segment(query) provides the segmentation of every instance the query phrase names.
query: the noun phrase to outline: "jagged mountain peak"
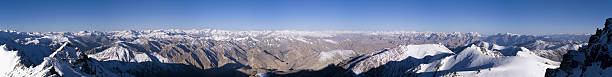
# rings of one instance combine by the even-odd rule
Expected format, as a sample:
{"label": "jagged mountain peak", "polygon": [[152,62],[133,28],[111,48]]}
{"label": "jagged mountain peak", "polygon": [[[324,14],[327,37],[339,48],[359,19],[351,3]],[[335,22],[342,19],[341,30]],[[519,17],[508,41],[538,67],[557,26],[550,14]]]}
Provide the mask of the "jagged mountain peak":
{"label": "jagged mountain peak", "polygon": [[582,47],[577,51],[571,51],[564,55],[563,60],[561,63],[560,68],[556,69],[548,69],[545,76],[552,77],[564,77],[568,76],[575,77],[581,76],[592,77],[608,77],[612,76],[611,71],[612,73],[612,51],[608,48],[612,48],[611,44],[612,34],[612,30],[610,26],[612,22],[612,18],[607,18],[603,29],[598,29],[595,35],[592,35],[590,38],[587,46]]}
{"label": "jagged mountain peak", "polygon": [[607,18],[605,24],[604,23],[605,27],[609,27],[610,24],[611,26],[612,22],[612,18]]}

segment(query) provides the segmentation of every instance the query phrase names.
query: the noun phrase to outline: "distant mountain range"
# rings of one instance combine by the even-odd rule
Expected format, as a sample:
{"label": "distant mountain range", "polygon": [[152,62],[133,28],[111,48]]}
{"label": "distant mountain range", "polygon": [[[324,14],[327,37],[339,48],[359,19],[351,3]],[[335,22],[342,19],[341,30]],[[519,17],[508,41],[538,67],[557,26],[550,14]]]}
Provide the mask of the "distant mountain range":
{"label": "distant mountain range", "polygon": [[[576,67],[572,65],[566,65],[568,57],[576,56],[571,54],[584,52],[589,49],[579,47],[607,46],[607,44],[593,42],[595,38],[603,37],[601,30],[589,40],[590,35],[580,34],[526,35],[503,33],[492,35],[482,35],[478,33],[444,32],[364,31],[231,31],[206,29],[204,30],[148,30],[138,31],[134,30],[122,31],[98,32],[83,31],[79,32],[34,32],[0,31],[0,59],[1,63],[0,76],[64,76],[68,77],[77,76],[105,76],[109,77],[124,76],[263,76],[403,76],[507,76],[529,77],[549,75],[545,69],[554,69],[560,66],[562,70],[567,72],[566,67]],[[601,60],[597,57],[592,60],[586,59],[590,62]],[[605,61],[599,65],[606,66]],[[610,28],[605,27],[604,31]]]}

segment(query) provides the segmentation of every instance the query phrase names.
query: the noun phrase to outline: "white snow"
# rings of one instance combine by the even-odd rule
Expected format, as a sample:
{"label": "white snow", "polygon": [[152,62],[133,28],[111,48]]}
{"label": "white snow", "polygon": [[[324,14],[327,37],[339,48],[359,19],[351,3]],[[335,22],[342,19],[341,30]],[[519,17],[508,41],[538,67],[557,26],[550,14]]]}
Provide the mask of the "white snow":
{"label": "white snow", "polygon": [[[440,72],[435,76],[448,76],[471,77],[524,77],[542,77],[546,71],[547,68],[558,68],[559,62],[552,61],[538,56],[532,52],[525,48],[517,52],[517,56],[502,56],[490,55],[491,52],[497,52],[490,50],[486,50],[487,48],[471,45],[459,53],[455,54],[442,45],[434,44],[424,44],[422,45],[412,45],[402,46],[377,55],[375,55],[361,62],[356,64],[357,65],[350,70],[356,73],[354,74],[359,74],[363,72],[386,64],[392,61],[403,61],[408,57],[412,57],[418,59],[422,59],[426,56],[430,56],[447,53],[451,53],[449,56],[426,63],[419,63],[423,61],[406,61],[409,63],[391,65],[390,69],[383,71],[386,74],[400,74],[410,72],[423,73],[418,76],[433,76],[433,74],[425,72]],[[503,49],[503,46],[487,45],[494,47],[490,49]],[[401,70],[399,69],[410,68],[407,70]],[[412,67],[411,65],[416,63],[416,66]]]}
{"label": "white snow", "polygon": [[323,41],[335,44],[337,44],[339,43],[333,40],[327,39],[323,39]]}
{"label": "white snow", "polygon": [[64,46],[65,48],[68,43],[65,43],[61,45],[57,50],[52,53],[49,57],[54,57],[58,52],[63,50],[64,48]]}
{"label": "white snow", "polygon": [[[70,77],[92,77],[92,76],[76,70],[76,68],[82,68],[80,67],[74,67],[71,63],[72,59],[78,58],[77,54],[72,52],[76,52],[74,48],[65,46],[69,43],[64,43],[61,49],[57,49],[56,54],[49,55],[49,57],[44,57],[42,63],[38,65],[31,67],[26,67],[20,63],[18,54],[17,56],[18,51],[8,51],[5,45],[0,45],[0,61],[3,61],[3,63],[0,63],[3,66],[0,66],[0,76],[5,77],[38,77],[49,76],[53,77],[57,76]],[[116,75],[107,71],[103,71],[103,69],[98,69],[95,76],[107,76],[116,77]],[[49,72],[55,72],[58,74],[53,74]]]}
{"label": "white snow", "polygon": [[13,51],[7,50],[6,45],[0,45],[0,72],[1,76],[6,77],[16,68],[18,67],[15,67],[19,64],[20,60],[19,61],[20,57],[16,55],[18,55],[18,51]]}
{"label": "white snow", "polygon": [[265,73],[258,73],[254,76],[259,77],[270,77]]}
{"label": "white snow", "polygon": [[151,61],[150,57],[147,55],[143,53],[136,53],[125,48],[116,46],[117,47],[112,47],[105,50],[101,52],[91,55],[88,56],[91,58],[93,58],[101,61],[105,61],[114,60],[128,62],[144,62]]}
{"label": "white snow", "polygon": [[342,58],[337,60],[341,60],[349,57],[356,53],[351,50],[331,50],[333,51],[321,52],[319,54],[319,61],[323,62],[326,61],[333,59],[335,59],[334,56],[340,56],[338,57]]}
{"label": "white snow", "polygon": [[[448,76],[475,77],[493,77],[491,76],[497,77],[501,76],[503,77],[507,76],[508,77],[543,77],[545,73],[547,68],[558,68],[559,63],[540,57],[531,52],[525,48],[521,51],[517,51],[517,56],[495,57],[487,56],[480,53],[480,48],[472,46],[472,47],[467,48],[453,58],[449,58],[449,62],[445,63],[445,65],[441,67],[441,70],[461,70],[461,68],[476,68],[476,71],[457,71],[456,73],[445,75]],[[468,61],[467,64],[462,64],[462,61]]]}
{"label": "white snow", "polygon": [[535,53],[526,48],[522,47],[521,46],[522,51],[517,52],[517,56],[522,57],[528,58],[530,60],[535,60],[540,63],[544,63],[545,64],[550,65],[552,66],[546,68],[557,68],[560,64],[560,62],[553,61],[539,56]]}
{"label": "white snow", "polygon": [[250,38],[248,37],[243,37],[241,38],[237,38],[233,40],[240,41],[245,40]]}
{"label": "white snow", "polygon": [[312,44],[314,43],[307,41],[307,39],[305,38],[297,38],[294,40],[297,40],[305,43]]}
{"label": "white snow", "polygon": [[371,57],[359,63],[354,67],[356,68],[351,69],[355,74],[359,74],[372,68],[375,68],[385,64],[388,62],[393,61],[400,61],[405,59],[409,57],[412,57],[417,59],[421,59],[425,57],[426,56],[431,56],[439,54],[448,53],[454,53],[442,45],[436,44],[424,44],[422,45],[413,45],[399,46],[399,48],[393,49]]}
{"label": "white snow", "polygon": [[153,56],[157,58],[159,61],[159,62],[166,63],[174,63],[171,61],[167,58],[162,56],[157,53],[154,53]]}

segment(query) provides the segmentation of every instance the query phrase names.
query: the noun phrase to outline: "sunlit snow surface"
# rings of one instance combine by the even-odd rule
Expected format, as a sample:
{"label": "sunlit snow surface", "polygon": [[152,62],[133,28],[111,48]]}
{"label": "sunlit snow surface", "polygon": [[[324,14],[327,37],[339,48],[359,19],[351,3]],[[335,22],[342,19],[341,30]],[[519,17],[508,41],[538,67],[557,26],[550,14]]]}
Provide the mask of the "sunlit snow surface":
{"label": "sunlit snow surface", "polygon": [[[360,74],[363,72],[368,71],[374,68],[381,68],[378,66],[385,65],[391,68],[398,68],[394,69],[383,70],[382,72],[386,74],[399,74],[393,76],[406,76],[406,72],[411,72],[421,73],[417,76],[433,76],[433,74],[428,72],[438,72],[437,76],[450,76],[473,77],[497,77],[501,76],[520,77],[542,77],[546,71],[547,68],[557,68],[560,63],[553,61],[538,56],[524,47],[522,51],[518,51],[516,56],[498,56],[485,54],[492,52],[496,52],[498,51],[486,50],[481,50],[486,48],[473,45],[466,48],[462,51],[458,53],[455,53],[443,46],[435,44],[424,44],[422,45],[414,45],[400,46],[399,48],[393,49],[371,57],[357,64],[352,70],[356,74]],[[426,56],[442,55],[443,54],[451,54],[443,58],[433,59],[434,61],[429,62],[427,61],[432,59],[422,59]],[[398,65],[388,65],[392,61],[404,61],[407,60],[411,60],[406,63]],[[400,70],[396,70],[404,68],[412,71]],[[416,67],[409,67],[416,63]],[[496,47],[493,49],[504,48],[502,47]]]}
{"label": "sunlit snow surface", "polygon": [[21,57],[17,56],[18,51],[13,51],[7,50],[6,46],[4,45],[0,45],[0,75],[1,73],[3,77],[10,76],[9,74],[13,73],[12,72],[16,67],[19,63],[19,58]]}
{"label": "sunlit snow surface", "polygon": [[[441,67],[442,70],[457,70],[456,73],[445,75],[448,76],[454,76],[477,77],[489,77],[493,76],[500,77],[498,76],[517,77],[543,77],[545,72],[547,68],[558,68],[559,63],[540,57],[529,51],[530,50],[523,49],[523,51],[519,51],[516,56],[494,57],[481,54],[479,48],[475,47],[470,47],[463,51],[455,57],[448,60],[448,65]],[[455,68],[468,69],[476,68],[476,71],[461,71]],[[461,61],[467,61],[471,61],[467,64],[461,64]]]}
{"label": "sunlit snow surface", "polygon": [[364,60],[364,61],[357,64],[357,65],[351,70],[357,74],[367,71],[372,68],[373,68],[386,64],[387,62],[394,61],[398,61],[403,60],[409,57],[420,59],[426,56],[432,56],[438,54],[448,53],[452,53],[452,51],[441,45],[435,44],[427,44],[423,45],[413,45],[401,46],[397,49],[393,49],[388,51],[384,51],[380,54],[373,56],[368,59]]}
{"label": "sunlit snow surface", "polygon": [[89,57],[100,60],[101,61],[107,61],[114,60],[126,62],[142,62],[151,61],[151,60],[148,55],[147,55],[143,53],[136,53],[132,51],[129,51],[129,50],[122,47],[112,47],[107,49],[102,52],[91,55],[89,55]]}

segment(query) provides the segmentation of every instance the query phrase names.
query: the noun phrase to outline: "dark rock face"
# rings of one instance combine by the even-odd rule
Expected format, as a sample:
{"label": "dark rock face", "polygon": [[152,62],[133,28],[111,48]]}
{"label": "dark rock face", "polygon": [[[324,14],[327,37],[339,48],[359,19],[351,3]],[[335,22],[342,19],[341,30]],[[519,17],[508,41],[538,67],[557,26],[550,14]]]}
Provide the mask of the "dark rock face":
{"label": "dark rock face", "polygon": [[571,76],[569,77],[586,76],[588,77],[593,76],[599,76],[608,77],[612,76],[610,73],[610,68],[612,64],[612,56],[610,55],[612,51],[609,50],[612,41],[612,30],[610,26],[612,22],[612,18],[607,18],[605,24],[605,28],[596,30],[596,34],[591,36],[589,40],[588,45],[584,47],[582,47],[577,51],[570,51],[566,54],[564,56],[560,66],[558,69],[548,69],[546,73],[546,77],[564,77]]}

